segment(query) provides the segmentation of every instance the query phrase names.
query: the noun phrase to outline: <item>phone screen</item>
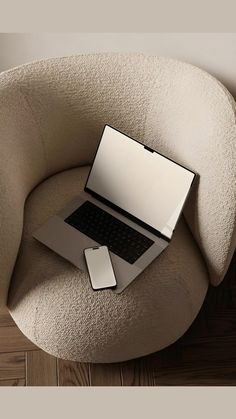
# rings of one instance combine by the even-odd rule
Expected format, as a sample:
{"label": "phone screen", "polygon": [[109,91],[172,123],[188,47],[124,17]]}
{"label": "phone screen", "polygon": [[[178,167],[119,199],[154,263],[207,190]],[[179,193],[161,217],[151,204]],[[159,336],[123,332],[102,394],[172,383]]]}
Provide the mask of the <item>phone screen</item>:
{"label": "phone screen", "polygon": [[116,285],[116,280],[108,249],[107,246],[102,246],[98,247],[90,248],[84,250],[84,254],[90,278],[91,284],[93,289],[96,290],[107,288],[114,288]]}

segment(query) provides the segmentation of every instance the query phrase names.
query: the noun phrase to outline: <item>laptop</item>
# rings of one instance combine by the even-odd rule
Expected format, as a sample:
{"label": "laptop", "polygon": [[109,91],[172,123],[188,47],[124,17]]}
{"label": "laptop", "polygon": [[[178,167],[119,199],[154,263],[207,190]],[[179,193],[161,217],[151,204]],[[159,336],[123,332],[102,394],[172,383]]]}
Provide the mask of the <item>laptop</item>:
{"label": "laptop", "polygon": [[107,245],[109,250],[118,285],[112,292],[120,293],[155,259],[160,255],[169,244],[185,202],[196,174],[190,170],[111,126],[106,124],[91,167],[83,192],[58,213],[47,220],[32,236],[82,270],[87,271],[83,252],[85,248],[94,247],[100,245]]}

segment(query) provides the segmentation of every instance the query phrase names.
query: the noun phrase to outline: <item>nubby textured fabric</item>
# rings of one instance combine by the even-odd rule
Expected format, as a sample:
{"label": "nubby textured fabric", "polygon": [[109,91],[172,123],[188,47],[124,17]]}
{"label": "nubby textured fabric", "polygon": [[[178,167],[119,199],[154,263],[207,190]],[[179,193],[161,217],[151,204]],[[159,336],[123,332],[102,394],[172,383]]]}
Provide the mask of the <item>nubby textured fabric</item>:
{"label": "nubby textured fabric", "polygon": [[[0,78],[0,223],[1,234],[0,255],[1,264],[0,279],[0,305],[8,305],[11,314],[22,332],[40,347],[53,355],[82,362],[115,362],[137,357],[159,350],[173,342],[184,333],[198,313],[204,299],[209,281],[217,286],[222,280],[232,257],[236,242],[236,108],[234,100],[224,86],[209,74],[191,65],[170,59],[136,54],[107,54],[83,55],[38,61],[1,73]],[[87,275],[74,267],[32,238],[32,232],[82,190],[90,166],[105,122],[165,154],[199,174],[170,245],[122,294],[116,295],[110,290],[95,292],[91,289]]]}

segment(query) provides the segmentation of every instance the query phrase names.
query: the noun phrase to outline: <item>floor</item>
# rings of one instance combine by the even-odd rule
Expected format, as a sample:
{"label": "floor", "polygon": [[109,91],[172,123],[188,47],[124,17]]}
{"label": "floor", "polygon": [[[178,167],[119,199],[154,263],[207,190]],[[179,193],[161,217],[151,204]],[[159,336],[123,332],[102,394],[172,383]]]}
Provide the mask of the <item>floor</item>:
{"label": "floor", "polygon": [[210,287],[202,308],[198,316],[190,328],[181,339],[169,347],[152,355],[128,362],[116,364],[84,364],[60,360],[43,352],[26,339],[16,326],[6,310],[0,310],[0,386],[139,386],[200,385],[236,385],[236,253],[227,274],[222,284],[218,288]]}

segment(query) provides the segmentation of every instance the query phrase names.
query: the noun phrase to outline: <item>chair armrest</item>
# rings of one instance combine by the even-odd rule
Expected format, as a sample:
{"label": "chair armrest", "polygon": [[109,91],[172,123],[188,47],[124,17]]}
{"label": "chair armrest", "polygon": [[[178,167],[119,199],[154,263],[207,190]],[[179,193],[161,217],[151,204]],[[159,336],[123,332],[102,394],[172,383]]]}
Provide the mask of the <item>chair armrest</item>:
{"label": "chair armrest", "polygon": [[7,298],[10,281],[19,249],[21,239],[23,224],[24,203],[27,196],[32,189],[39,181],[45,172],[45,164],[40,136],[29,106],[22,93],[18,87],[14,85],[8,76],[8,72],[0,74],[0,241],[0,307],[7,304]]}

